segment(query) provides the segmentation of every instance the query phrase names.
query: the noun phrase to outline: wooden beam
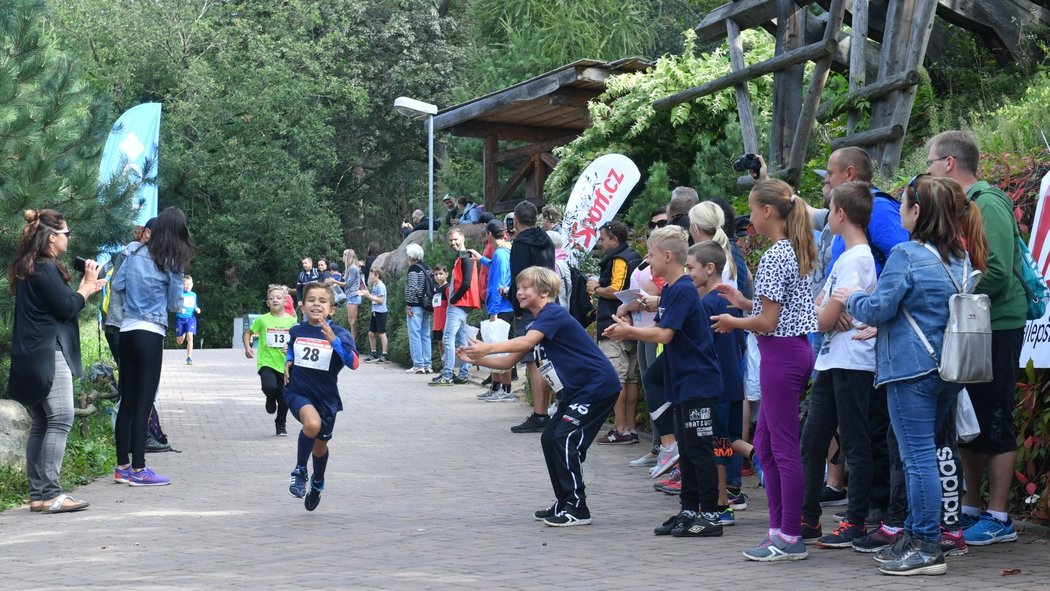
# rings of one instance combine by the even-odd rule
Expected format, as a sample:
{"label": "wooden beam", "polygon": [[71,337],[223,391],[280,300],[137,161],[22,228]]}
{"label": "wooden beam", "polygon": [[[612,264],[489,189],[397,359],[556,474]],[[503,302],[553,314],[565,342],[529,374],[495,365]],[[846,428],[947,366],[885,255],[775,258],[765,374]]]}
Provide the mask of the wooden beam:
{"label": "wooden beam", "polygon": [[595,99],[601,93],[593,91],[569,89],[560,89],[553,94],[549,95],[547,101],[549,105],[556,106],[560,106],[579,107],[586,108],[591,100]]}
{"label": "wooden beam", "polygon": [[577,138],[579,134],[572,134],[554,140],[550,140],[499,152],[495,156],[495,163],[501,163],[516,160],[525,157],[532,156],[537,154],[549,152],[555,147],[567,144]]}
{"label": "wooden beam", "polygon": [[[799,115],[792,140],[789,157],[787,161],[789,170],[793,171],[794,176],[787,179],[788,183],[794,186],[798,184],[798,173],[801,169],[809,145],[809,141],[816,118],[816,113],[830,70],[832,58],[828,56],[817,62],[811,76],[810,85]],[[831,41],[835,41],[838,33],[842,26],[846,0],[833,0],[829,14],[825,39]]]}
{"label": "wooden beam", "polygon": [[721,37],[725,30],[723,22],[731,19],[736,22],[738,26],[744,29],[752,28],[772,20],[777,16],[776,7],[776,0],[738,0],[722,5],[708,13],[694,29],[697,35],[698,40],[702,42],[709,42]]}
{"label": "wooden beam", "polygon": [[[851,97],[866,85],[866,57],[868,26],[868,0],[853,0],[851,13],[853,20],[851,36],[849,67],[849,87]],[[849,103],[850,109],[847,122],[847,135],[851,134],[860,120],[860,113]],[[822,122],[826,119],[821,119],[818,110],[818,117]],[[825,105],[821,105],[822,110]]]}
{"label": "wooden beam", "polygon": [[552,154],[548,152],[546,153],[541,153],[539,156],[542,161],[549,167],[552,169],[556,168],[559,161],[559,159]]}
{"label": "wooden beam", "polygon": [[[800,62],[789,66],[774,73],[773,80],[773,98],[772,102],[773,118],[770,133],[769,153],[766,159],[771,169],[785,166],[790,157],[791,142],[802,106],[802,99],[805,65]],[[793,0],[778,0],[777,27],[775,53],[785,55],[804,46],[808,11],[797,7]],[[832,53],[828,52],[812,59],[819,60]]]}
{"label": "wooden beam", "polygon": [[895,125],[875,129],[860,133],[832,140],[831,146],[834,151],[844,147],[853,146],[868,146],[903,137],[904,133],[904,128],[900,125]]}
{"label": "wooden beam", "polygon": [[[890,95],[886,100],[895,97],[891,120],[892,124],[901,126],[903,131],[901,137],[890,139],[883,147],[879,170],[884,177],[891,177],[898,168],[903,145],[903,136],[907,129],[918,86],[912,85]],[[938,4],[937,0],[917,0],[911,18],[910,38],[907,52],[904,57],[904,68],[917,69],[923,63],[931,33]]]}
{"label": "wooden beam", "polygon": [[483,183],[484,201],[487,211],[492,211],[491,207],[497,202],[496,198],[499,186],[499,168],[495,158],[498,153],[498,137],[495,135],[489,135],[484,137],[483,154]]}
{"label": "wooden beam", "polygon": [[515,171],[507,182],[501,186],[497,192],[495,202],[503,201],[525,178],[529,171],[533,166],[533,160],[530,158],[521,164]]}
{"label": "wooden beam", "polygon": [[665,110],[687,101],[714,93],[737,84],[811,60],[817,59],[831,54],[837,49],[838,41],[831,40],[816,43],[799,48],[747,67],[743,70],[732,73],[702,85],[659,99],[652,104],[656,110]]}
{"label": "wooden beam", "polygon": [[844,102],[837,104],[829,102],[821,104],[817,112],[817,121],[825,122],[836,117],[842,113],[853,108],[857,102],[864,100],[872,100],[880,98],[892,92],[911,86],[917,85],[922,80],[917,70],[909,70],[890,77],[882,81],[865,86],[849,93]]}
{"label": "wooden beam", "polygon": [[[745,153],[758,154],[757,136],[747,82],[736,84],[735,90],[738,114],[742,132],[742,139]],[[745,68],[740,27],[733,19],[725,19],[731,68],[735,72]]]}
{"label": "wooden beam", "polygon": [[484,122],[470,122],[457,125],[447,130],[454,136],[483,138],[489,135],[497,135],[501,141],[519,141],[536,142],[545,141],[562,137],[568,134],[581,132],[584,128],[576,129],[536,127]]}
{"label": "wooden beam", "polygon": [[576,81],[578,75],[577,68],[572,67],[560,70],[525,83],[489,95],[438,114],[433,118],[434,130],[443,130],[474,119],[490,111],[509,105],[533,100],[552,93],[560,88]]}

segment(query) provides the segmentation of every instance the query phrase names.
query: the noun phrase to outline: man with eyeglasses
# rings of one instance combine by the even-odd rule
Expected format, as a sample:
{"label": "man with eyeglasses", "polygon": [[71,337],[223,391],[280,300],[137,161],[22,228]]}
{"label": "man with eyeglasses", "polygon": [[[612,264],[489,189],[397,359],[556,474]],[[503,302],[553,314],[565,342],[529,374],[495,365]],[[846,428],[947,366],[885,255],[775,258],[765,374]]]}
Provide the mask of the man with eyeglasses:
{"label": "man with eyeglasses", "polygon": [[[1007,512],[1009,492],[1016,463],[1016,434],[1013,416],[1019,360],[1027,314],[1027,300],[1019,274],[1021,256],[1016,237],[1017,228],[1011,200],[999,189],[978,178],[979,149],[973,135],[962,131],[944,131],[927,142],[927,172],[932,175],[946,177],[957,181],[981,211],[988,248],[987,269],[976,288],[976,292],[987,294],[991,302],[993,380],[987,383],[966,385],[982,432],[974,441],[960,445],[967,489],[962,501],[961,525],[966,543],[977,546],[1017,540],[1017,534]],[[981,512],[981,479],[987,469],[989,493],[987,512]]]}

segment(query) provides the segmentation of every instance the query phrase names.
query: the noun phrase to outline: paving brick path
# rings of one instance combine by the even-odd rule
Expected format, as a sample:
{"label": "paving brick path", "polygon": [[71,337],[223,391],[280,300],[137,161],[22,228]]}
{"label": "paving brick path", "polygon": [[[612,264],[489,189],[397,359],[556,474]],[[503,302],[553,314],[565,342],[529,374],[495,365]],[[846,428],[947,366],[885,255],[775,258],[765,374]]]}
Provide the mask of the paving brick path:
{"label": "paving brick path", "polygon": [[[476,387],[429,388],[427,376],[407,375],[393,366],[364,365],[358,372],[344,371],[340,384],[346,410],[339,415],[321,507],[311,514],[287,493],[287,476],[294,462],[294,419],[288,419],[292,438],[274,438],[271,417],[265,414],[254,365],[237,350],[200,350],[192,367],[183,365],[180,351],[166,352],[159,405],[164,427],[180,453],[149,454],[146,463],[175,481],[170,487],[131,488],[104,478],[74,491],[93,505],[79,514],[39,515],[20,507],[0,514],[0,590],[83,589],[254,589],[807,589],[1050,589],[1050,545],[1028,533],[1018,543],[971,550],[968,556],[950,558],[947,576],[895,578],[878,575],[871,557],[846,550],[812,550],[810,559],[796,563],[747,563],[739,552],[762,539],[766,527],[765,498],[750,477],[744,482],[753,502],[721,539],[654,538],[651,529],[677,510],[677,499],[653,491],[644,469],[626,466],[644,451],[640,446],[593,446],[585,466],[593,525],[573,528],[548,528],[532,519],[531,512],[549,505],[551,494],[536,434],[512,434],[508,429],[529,414],[525,404],[477,402]],[[1021,569],[1018,575],[1002,576],[1003,569]]]}

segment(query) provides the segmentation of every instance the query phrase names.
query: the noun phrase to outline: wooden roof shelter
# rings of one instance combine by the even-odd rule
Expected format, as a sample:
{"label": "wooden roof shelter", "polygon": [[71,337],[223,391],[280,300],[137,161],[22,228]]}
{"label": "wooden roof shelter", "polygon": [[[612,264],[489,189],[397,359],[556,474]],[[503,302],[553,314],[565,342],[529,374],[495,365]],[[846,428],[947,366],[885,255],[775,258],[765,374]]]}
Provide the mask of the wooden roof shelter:
{"label": "wooden roof shelter", "polygon": [[[918,72],[927,56],[935,57],[946,50],[944,24],[936,22],[935,17],[976,33],[1000,61],[1007,62],[1023,50],[1021,41],[1036,20],[1050,26],[1050,11],[1046,0],[737,0],[713,9],[695,29],[702,42],[728,37],[732,73],[654,102],[654,107],[662,110],[729,87],[735,87],[746,152],[759,153],[746,82],[769,73],[774,75],[773,117],[768,162],[780,169],[789,183],[797,184],[813,126],[848,111],[847,135],[832,142],[832,147],[861,146],[869,152],[884,176],[892,176],[899,165],[902,147],[920,77]],[[776,54],[768,60],[745,67],[740,29],[763,27],[776,35]],[[836,65],[849,69],[849,93],[844,105],[819,104],[830,69]],[[870,110],[870,128],[862,131],[857,128],[865,102]],[[805,62],[815,62],[807,91],[803,92]],[[818,17],[807,8],[818,3],[826,12]],[[849,32],[842,30],[843,24],[850,24]]]}
{"label": "wooden roof shelter", "polygon": [[[613,62],[604,62],[586,59],[577,61],[532,79],[440,111],[433,119],[435,131],[445,130],[456,136],[483,138],[484,205],[489,212],[502,212],[513,208],[508,199],[524,182],[525,198],[540,205],[544,203],[543,184],[558,160],[550,153],[553,148],[569,143],[590,125],[587,103],[604,92],[606,79],[616,74],[644,71],[653,64],[637,58],[629,58]],[[501,178],[500,166],[518,163],[506,181]],[[514,147],[505,147],[506,142],[525,143]]]}

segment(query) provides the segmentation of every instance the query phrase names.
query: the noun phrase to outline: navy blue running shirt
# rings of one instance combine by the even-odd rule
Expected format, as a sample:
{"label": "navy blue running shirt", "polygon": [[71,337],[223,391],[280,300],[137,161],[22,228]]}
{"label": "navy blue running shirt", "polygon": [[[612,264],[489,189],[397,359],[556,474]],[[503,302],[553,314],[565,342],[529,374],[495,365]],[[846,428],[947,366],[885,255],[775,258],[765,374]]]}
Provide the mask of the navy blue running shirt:
{"label": "navy blue running shirt", "polygon": [[[744,400],[743,377],[741,361],[744,348],[744,331],[736,329],[728,333],[713,333],[714,345],[722,374],[724,390],[719,402],[735,402]],[[701,298],[705,319],[722,314],[729,314],[739,318],[743,315],[738,308],[731,308],[727,299],[722,297],[715,291],[710,291]]]}
{"label": "navy blue running shirt", "polygon": [[[329,325],[335,333],[337,339],[330,344],[319,326],[313,326],[305,321],[295,325],[290,329],[288,350],[286,360],[293,363],[290,379],[285,390],[303,395],[333,411],[339,411],[343,409],[337,386],[338,374],[344,366],[353,366],[354,357],[358,355],[353,337],[347,330],[329,320]],[[328,357],[327,367],[323,362]]]}
{"label": "navy blue running shirt", "polygon": [[559,398],[566,403],[593,403],[618,395],[621,387],[618,377],[612,365],[580,323],[572,317],[564,307],[552,302],[547,304],[527,328],[543,333],[543,340],[534,348],[537,364],[542,370],[547,361],[551,363],[563,388],[558,394]]}
{"label": "navy blue running shirt", "polygon": [[667,400],[674,404],[703,399],[720,398],[723,393],[722,376],[714,348],[713,331],[709,317],[705,316],[697,290],[689,276],[684,275],[675,282],[665,288],[661,295],[659,313],[657,323],[659,327],[674,330],[674,338],[663,348],[667,372],[665,392]]}

